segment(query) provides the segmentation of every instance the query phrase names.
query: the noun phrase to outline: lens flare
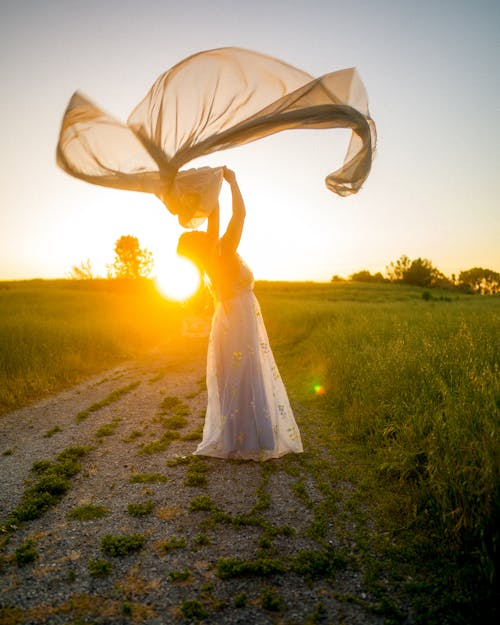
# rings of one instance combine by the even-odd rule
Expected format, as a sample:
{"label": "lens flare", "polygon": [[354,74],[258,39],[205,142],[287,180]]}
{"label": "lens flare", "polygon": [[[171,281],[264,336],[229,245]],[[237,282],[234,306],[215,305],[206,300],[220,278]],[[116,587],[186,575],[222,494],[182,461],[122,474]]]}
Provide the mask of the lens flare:
{"label": "lens flare", "polygon": [[157,269],[156,283],[157,287],[163,295],[169,299],[180,301],[184,301],[194,294],[200,285],[200,275],[197,268],[189,261],[176,255],[162,262],[158,267],[155,262]]}
{"label": "lens flare", "polygon": [[325,389],[322,385],[318,384],[317,384],[313,387],[316,395],[324,395],[325,393]]}

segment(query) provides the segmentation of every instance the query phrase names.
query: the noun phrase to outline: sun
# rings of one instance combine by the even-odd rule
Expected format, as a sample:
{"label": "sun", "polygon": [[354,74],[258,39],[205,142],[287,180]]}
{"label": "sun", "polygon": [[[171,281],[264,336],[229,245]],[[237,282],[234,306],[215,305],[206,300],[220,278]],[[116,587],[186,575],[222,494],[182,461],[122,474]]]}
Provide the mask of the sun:
{"label": "sun", "polygon": [[163,261],[159,265],[155,263],[156,269],[156,273],[155,282],[158,289],[166,298],[179,301],[184,301],[194,294],[199,287],[200,283],[200,274],[195,265],[188,260],[175,255]]}

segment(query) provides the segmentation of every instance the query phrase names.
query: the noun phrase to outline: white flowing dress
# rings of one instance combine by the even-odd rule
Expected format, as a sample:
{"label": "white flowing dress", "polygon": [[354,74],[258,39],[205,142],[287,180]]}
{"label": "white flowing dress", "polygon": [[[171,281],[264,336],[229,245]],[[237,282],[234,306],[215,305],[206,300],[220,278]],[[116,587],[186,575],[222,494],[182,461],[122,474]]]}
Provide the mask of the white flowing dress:
{"label": "white flowing dress", "polygon": [[212,279],[215,308],[209,341],[207,361],[207,378],[208,404],[202,440],[195,453],[201,455],[223,458],[262,460],[277,458],[290,452],[301,453],[303,449],[299,431],[269,343],[259,304],[253,292],[253,274],[237,254],[232,259],[235,269],[229,279],[225,276],[223,285]]}

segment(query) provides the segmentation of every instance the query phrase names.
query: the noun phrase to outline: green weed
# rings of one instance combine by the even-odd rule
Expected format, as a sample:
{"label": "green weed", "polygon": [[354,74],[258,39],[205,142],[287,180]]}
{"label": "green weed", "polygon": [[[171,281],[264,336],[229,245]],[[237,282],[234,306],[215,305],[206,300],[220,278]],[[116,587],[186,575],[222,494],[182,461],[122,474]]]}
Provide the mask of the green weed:
{"label": "green weed", "polygon": [[180,582],[185,581],[190,578],[191,574],[190,570],[185,569],[187,570],[174,571],[170,571],[168,574],[168,578],[170,582]]}
{"label": "green weed", "polygon": [[116,557],[129,555],[129,554],[140,550],[144,547],[145,539],[141,534],[124,535],[118,535],[106,534],[101,540],[101,550],[105,553],[110,556]]}
{"label": "green weed", "polygon": [[208,496],[203,495],[194,498],[189,502],[188,507],[189,511],[210,511],[216,508],[214,501]]}
{"label": "green weed", "polygon": [[177,549],[185,548],[187,544],[186,538],[179,538],[174,536],[161,544],[161,549],[167,552]]}
{"label": "green weed", "polygon": [[57,456],[55,462],[44,460],[35,462],[32,468],[33,472],[39,476],[38,482],[26,489],[19,504],[11,513],[10,518],[11,522],[32,520],[38,518],[59,501],[69,488],[71,483],[69,479],[78,473],[81,469],[81,464],[77,461],[89,451],[87,447],[69,447]]}
{"label": "green weed", "polygon": [[197,600],[186,600],[181,603],[180,608],[182,613],[185,618],[190,620],[197,619],[203,619],[208,617],[208,613],[201,602]]}
{"label": "green weed", "polygon": [[104,517],[108,515],[108,510],[105,506],[101,506],[92,504],[87,504],[75,508],[68,513],[68,519],[73,520],[84,521],[88,521]]}
{"label": "green weed", "polygon": [[14,557],[16,564],[20,567],[33,562],[37,559],[38,555],[37,551],[34,547],[34,543],[32,540],[28,540],[25,542],[15,550]]}
{"label": "green weed", "polygon": [[173,431],[166,431],[158,440],[147,443],[142,446],[138,452],[140,454],[147,454],[149,455],[164,452],[169,446],[171,442],[180,438],[180,433]]}
{"label": "green weed", "polygon": [[124,396],[139,386],[140,381],[136,381],[113,391],[107,396],[101,400],[93,404],[88,408],[78,413],[75,419],[79,422],[85,420],[90,414],[99,410],[119,400]]}
{"label": "green weed", "polygon": [[285,573],[286,567],[281,561],[268,558],[262,558],[254,560],[240,560],[233,558],[223,558],[218,560],[216,567],[217,575],[222,579],[227,579],[252,576],[267,577],[272,575]]}
{"label": "green weed", "polygon": [[122,439],[121,440],[126,443],[132,442],[138,438],[143,436],[143,432],[137,430],[133,430],[128,436]]}
{"label": "green weed", "polygon": [[182,429],[188,425],[188,421],[185,417],[178,415],[174,415],[174,416],[163,418],[162,423],[167,429],[175,430]]}
{"label": "green weed", "polygon": [[91,558],[88,562],[89,575],[96,577],[104,577],[110,574],[112,570],[112,563],[108,561],[101,558],[99,558],[92,560]]}
{"label": "green weed", "polygon": [[133,475],[130,479],[130,483],[150,483],[148,484],[154,483],[165,482],[169,479],[167,477],[161,474],[157,473],[139,473]]}
{"label": "green weed", "polygon": [[62,431],[62,429],[58,426],[56,425],[50,429],[44,434],[43,435],[44,438],[50,438],[55,434]]}
{"label": "green weed", "polygon": [[264,588],[261,593],[261,605],[263,609],[274,612],[279,612],[283,610],[284,604],[284,600],[274,589],[270,588]]}
{"label": "green weed", "polygon": [[117,418],[110,423],[104,424],[98,428],[95,434],[97,438],[101,439],[101,438],[113,435],[121,420]]}
{"label": "green weed", "polygon": [[190,463],[191,461],[191,457],[189,456],[178,456],[173,459],[169,460],[166,461],[166,465],[170,467],[174,467],[182,465],[186,465]]}
{"label": "green weed", "polygon": [[146,502],[142,503],[132,503],[128,505],[127,509],[128,513],[132,516],[139,517],[145,516],[152,513],[154,509],[154,503],[151,499]]}
{"label": "green weed", "polygon": [[248,601],[248,597],[247,593],[243,592],[242,593],[238,593],[233,599],[233,606],[236,608],[242,608],[246,606]]}

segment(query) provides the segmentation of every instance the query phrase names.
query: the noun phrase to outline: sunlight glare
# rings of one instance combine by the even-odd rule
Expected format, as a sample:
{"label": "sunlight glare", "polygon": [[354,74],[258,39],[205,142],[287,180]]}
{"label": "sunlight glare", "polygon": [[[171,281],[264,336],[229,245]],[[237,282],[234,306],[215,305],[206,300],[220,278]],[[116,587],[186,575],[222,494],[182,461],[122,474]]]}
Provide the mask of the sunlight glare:
{"label": "sunlight glare", "polygon": [[198,270],[195,265],[188,260],[175,255],[167,259],[159,265],[155,266],[157,267],[155,282],[157,287],[162,294],[169,299],[180,301],[184,301],[194,294],[199,287],[200,283],[200,275]]}

